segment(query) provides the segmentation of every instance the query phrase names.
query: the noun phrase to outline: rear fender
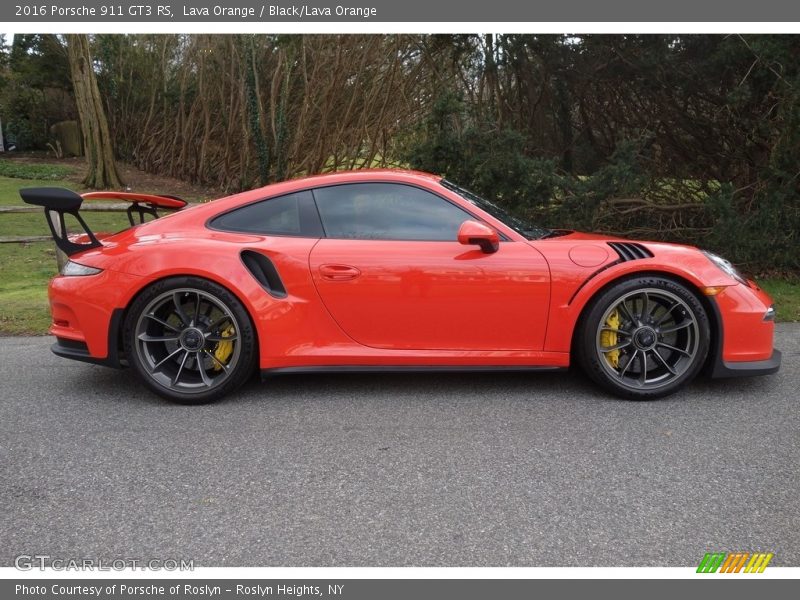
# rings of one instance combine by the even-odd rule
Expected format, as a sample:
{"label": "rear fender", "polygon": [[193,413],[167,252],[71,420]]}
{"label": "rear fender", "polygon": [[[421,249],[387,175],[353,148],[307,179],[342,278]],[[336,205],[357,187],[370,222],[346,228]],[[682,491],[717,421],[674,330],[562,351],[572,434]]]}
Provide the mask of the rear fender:
{"label": "rear fender", "polygon": [[[199,240],[185,240],[170,253],[168,243],[161,242],[150,247],[127,247],[132,251],[123,253],[118,260],[102,259],[109,251],[91,252],[85,263],[99,268],[103,262],[109,269],[122,269],[131,274],[157,273],[157,276],[145,276],[126,304],[130,305],[136,295],[152,283],[174,276],[193,276],[206,279],[226,288],[240,300],[249,314],[257,332],[260,368],[269,368],[277,359],[303,354],[323,340],[330,344],[353,344],[332,319],[319,300],[308,266],[308,254],[317,240],[302,238],[255,238],[251,236],[225,236],[237,238],[235,244],[221,239],[223,233]],[[242,253],[260,253],[272,263],[284,289],[278,294],[251,272],[242,257]]]}

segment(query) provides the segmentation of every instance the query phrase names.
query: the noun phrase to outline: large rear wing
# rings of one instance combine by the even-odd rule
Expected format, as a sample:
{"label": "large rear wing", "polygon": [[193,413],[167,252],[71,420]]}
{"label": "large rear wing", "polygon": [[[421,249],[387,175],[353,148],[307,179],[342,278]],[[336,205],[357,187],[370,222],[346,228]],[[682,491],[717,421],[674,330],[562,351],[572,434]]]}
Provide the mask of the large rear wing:
{"label": "large rear wing", "polygon": [[[24,203],[43,207],[47,222],[57,247],[69,256],[82,251],[102,245],[81,216],[79,211],[84,200],[106,200],[131,202],[126,211],[131,227],[138,223],[144,223],[146,214],[158,219],[158,209],[175,211],[185,207],[188,202],[176,197],[111,191],[91,192],[80,195],[68,189],[53,187],[44,187],[40,188],[24,188],[19,191]],[[86,234],[78,239],[88,239],[87,242],[77,242],[68,235],[64,217],[68,214],[73,216],[81,226]]]}

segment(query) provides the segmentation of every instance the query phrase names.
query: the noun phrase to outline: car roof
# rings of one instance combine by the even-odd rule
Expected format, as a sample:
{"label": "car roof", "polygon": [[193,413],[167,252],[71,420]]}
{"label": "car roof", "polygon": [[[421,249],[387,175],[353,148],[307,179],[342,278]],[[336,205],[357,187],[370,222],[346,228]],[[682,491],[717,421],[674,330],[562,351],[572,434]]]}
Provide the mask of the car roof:
{"label": "car roof", "polygon": [[219,199],[214,202],[222,211],[257,200],[270,198],[306,189],[350,183],[389,182],[403,183],[425,187],[441,181],[443,177],[429,173],[406,169],[360,169],[356,170],[341,171],[286,180],[242,192]]}
{"label": "car roof", "polygon": [[342,171],[309,176],[286,181],[303,187],[309,184],[314,186],[359,181],[412,181],[416,180],[431,181],[440,181],[443,177],[429,173],[407,169],[399,169],[382,168],[378,169],[362,169]]}
{"label": "car roof", "polygon": [[202,203],[168,216],[172,218],[164,218],[151,221],[146,224],[147,231],[158,231],[162,226],[173,228],[179,220],[190,222],[196,219],[204,222],[209,218],[251,203],[261,201],[312,188],[350,183],[389,182],[402,183],[427,187],[442,180],[442,177],[428,173],[405,169],[358,169],[360,170],[341,171],[286,180]]}

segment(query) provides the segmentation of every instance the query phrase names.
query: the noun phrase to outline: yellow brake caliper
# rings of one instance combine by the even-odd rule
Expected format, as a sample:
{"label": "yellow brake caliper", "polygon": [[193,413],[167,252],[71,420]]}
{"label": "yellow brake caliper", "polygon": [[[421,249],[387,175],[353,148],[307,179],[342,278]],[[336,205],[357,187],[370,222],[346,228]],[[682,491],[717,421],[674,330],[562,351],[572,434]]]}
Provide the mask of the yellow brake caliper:
{"label": "yellow brake caliper", "polygon": [[[219,362],[213,361],[213,370],[218,371],[222,369],[222,365],[227,364],[227,362],[233,352],[233,342],[223,340],[218,342],[214,352],[214,356]],[[231,324],[221,332],[221,338],[231,337],[235,332],[234,326]]]}
{"label": "yellow brake caliper", "polygon": [[[600,336],[600,345],[605,348],[612,347],[618,343],[618,335],[615,331],[602,330]],[[619,329],[621,322],[620,316],[616,308],[609,316],[604,324],[611,329]],[[611,366],[616,369],[619,364],[620,350],[617,349],[604,353],[606,359]]]}

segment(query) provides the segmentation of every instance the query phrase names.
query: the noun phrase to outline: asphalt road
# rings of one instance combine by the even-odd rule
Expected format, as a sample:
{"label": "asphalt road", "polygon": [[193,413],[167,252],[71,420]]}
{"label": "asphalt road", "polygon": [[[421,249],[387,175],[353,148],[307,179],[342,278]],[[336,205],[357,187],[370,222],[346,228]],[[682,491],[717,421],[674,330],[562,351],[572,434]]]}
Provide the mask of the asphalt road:
{"label": "asphalt road", "polygon": [[64,558],[190,558],[202,566],[694,566],[707,551],[773,551],[773,565],[800,566],[800,366],[800,325],[779,325],[776,345],[785,352],[782,372],[767,378],[696,383],[675,398],[647,403],[623,402],[601,394],[580,376],[568,374],[382,375],[297,376],[250,384],[233,398],[201,408],[170,405],[151,395],[131,374],[56,358],[48,350],[48,338],[0,338],[0,566],[11,566],[15,555],[39,553]]}

